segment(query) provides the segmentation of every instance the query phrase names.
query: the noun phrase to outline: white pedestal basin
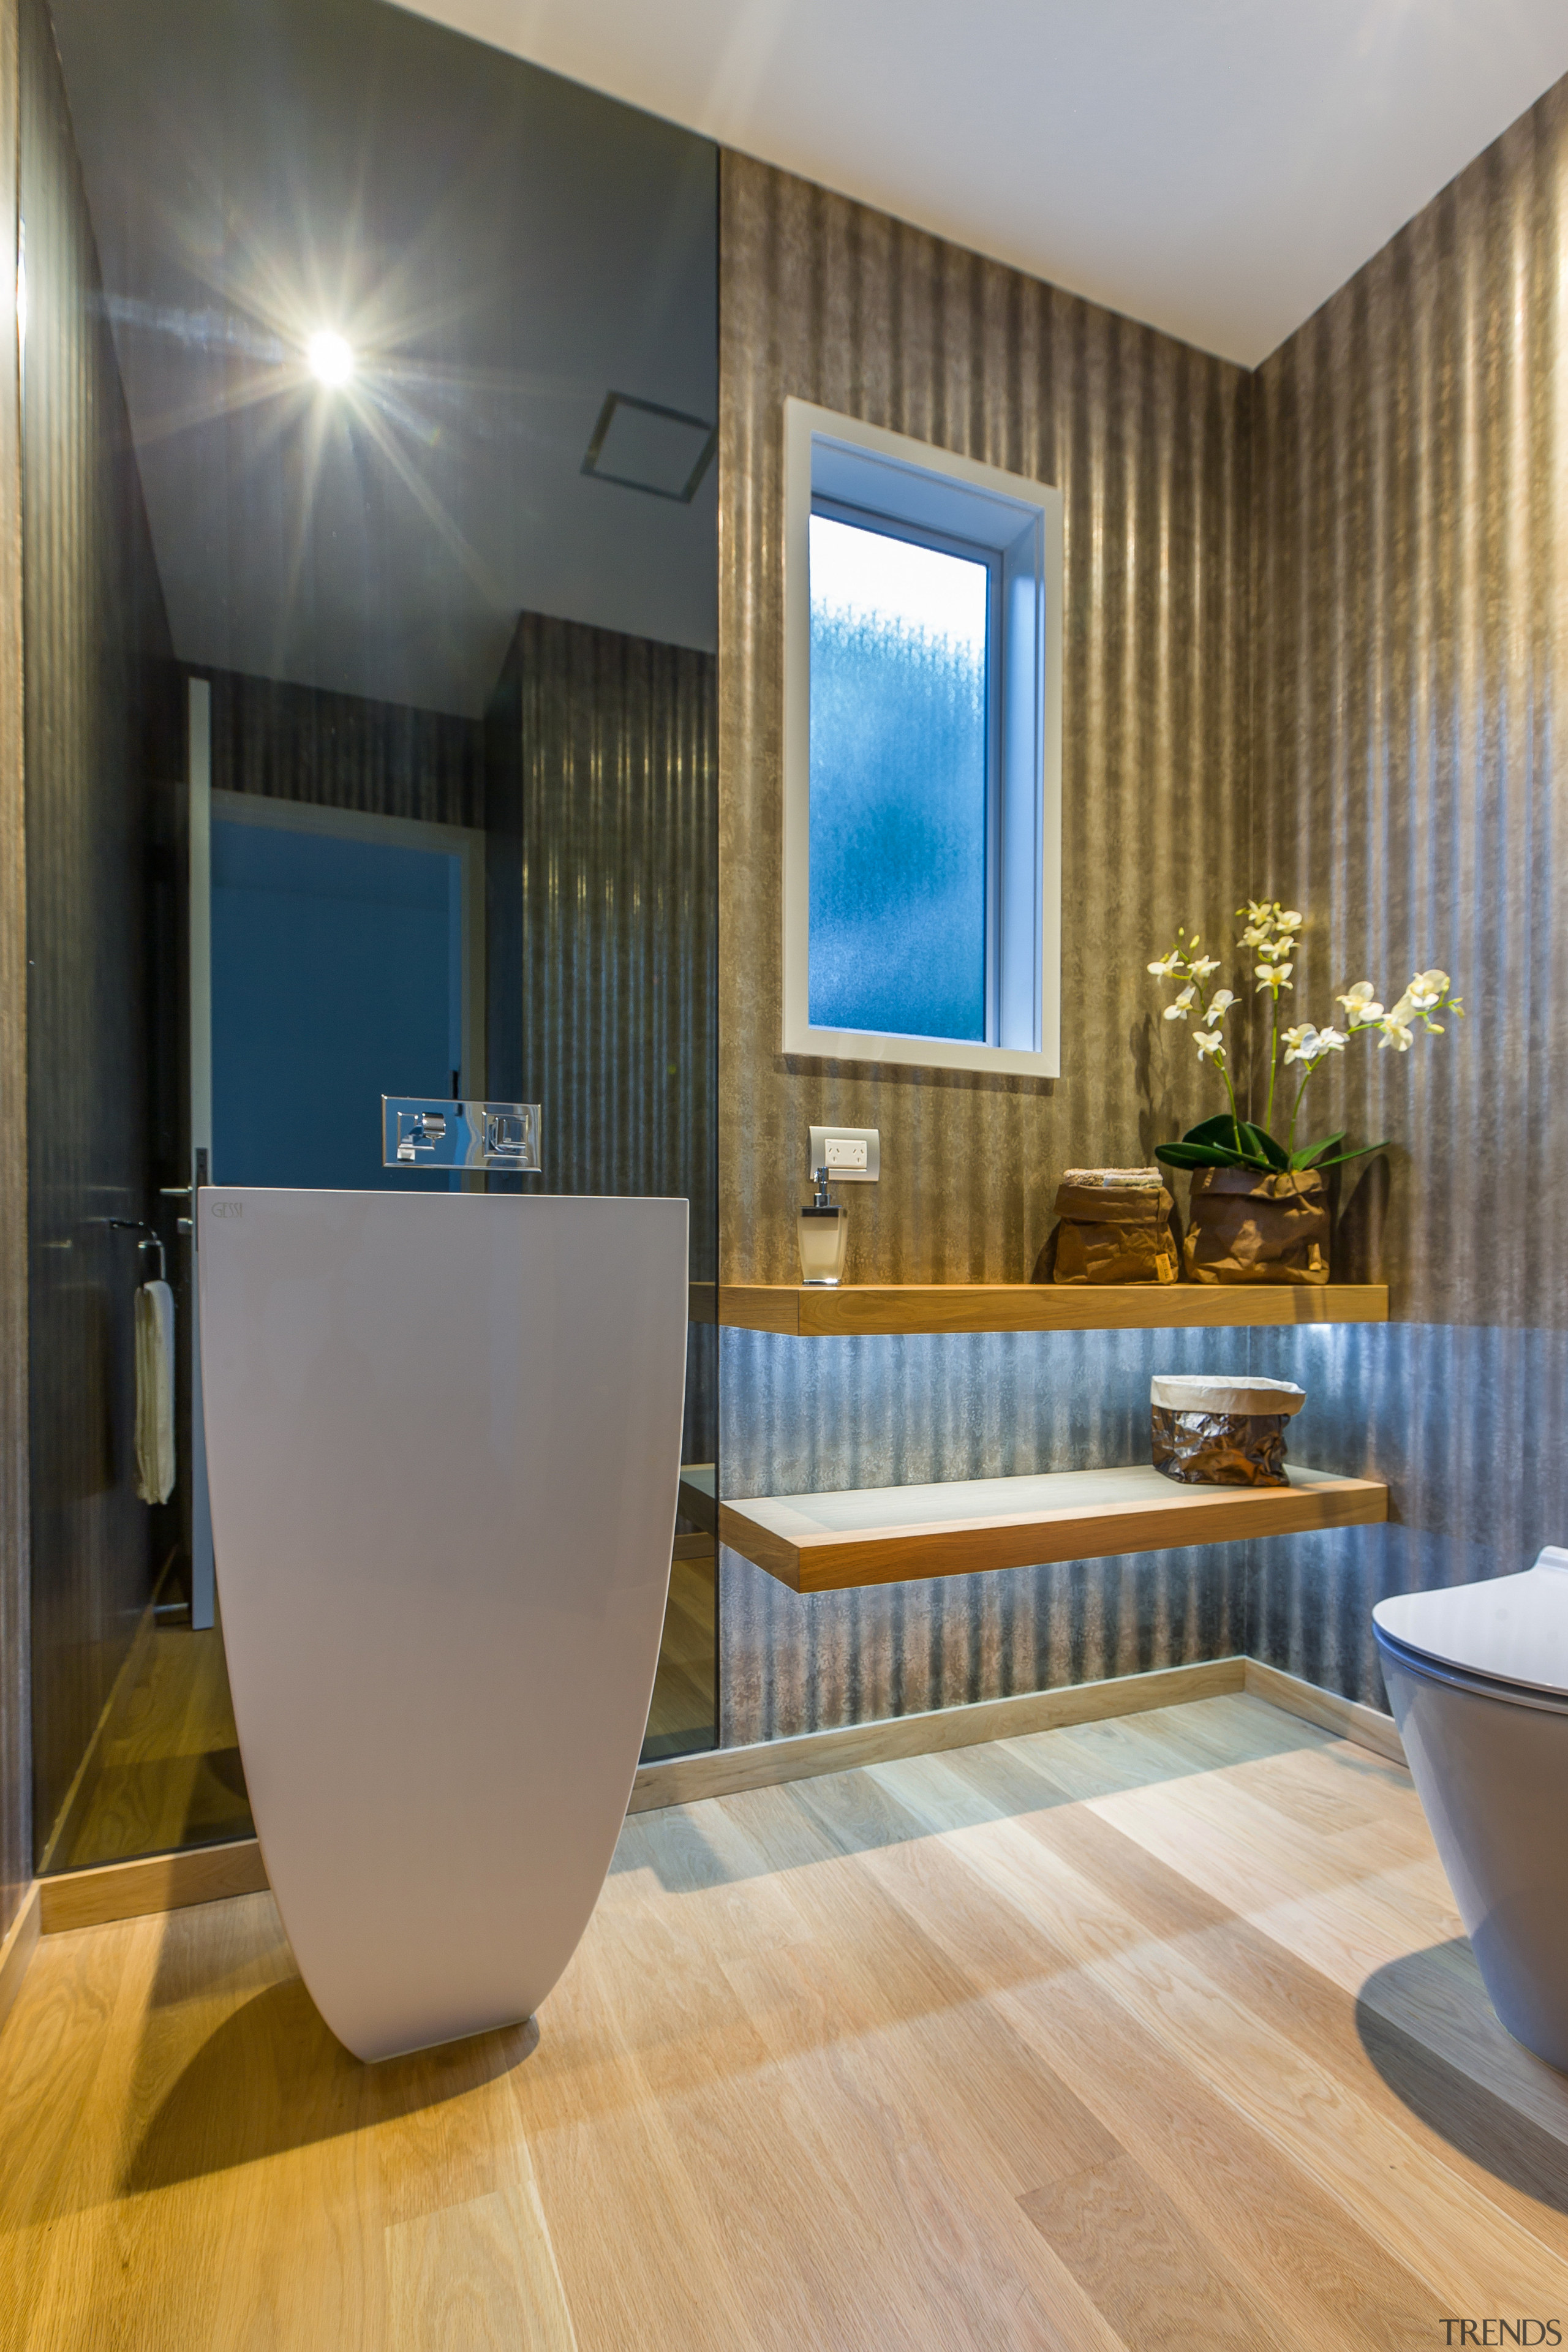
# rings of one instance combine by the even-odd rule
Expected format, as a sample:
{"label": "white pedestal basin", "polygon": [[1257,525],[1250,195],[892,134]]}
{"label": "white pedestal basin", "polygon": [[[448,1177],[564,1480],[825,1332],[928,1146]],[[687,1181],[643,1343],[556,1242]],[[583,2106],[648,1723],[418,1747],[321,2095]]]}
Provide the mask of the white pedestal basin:
{"label": "white pedestal basin", "polygon": [[332,2032],[361,2058],[376,2059],[529,2017],[562,1973],[597,1900],[626,1807],[650,1700],[667,1594],[679,1467],[687,1315],[687,1204],[681,1201],[212,1189],[198,1196],[202,1372],[219,1597],[241,1752],[266,1867],[304,1981]]}

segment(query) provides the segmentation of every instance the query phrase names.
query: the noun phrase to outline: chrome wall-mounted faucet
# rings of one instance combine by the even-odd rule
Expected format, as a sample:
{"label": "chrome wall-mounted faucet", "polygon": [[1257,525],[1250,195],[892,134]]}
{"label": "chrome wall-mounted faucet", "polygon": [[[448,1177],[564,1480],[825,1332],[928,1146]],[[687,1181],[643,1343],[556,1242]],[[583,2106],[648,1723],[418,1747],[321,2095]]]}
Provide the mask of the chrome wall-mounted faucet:
{"label": "chrome wall-mounted faucet", "polygon": [[383,1097],[384,1166],[437,1169],[483,1169],[527,1173],[541,1173],[541,1107],[536,1104],[472,1102]]}

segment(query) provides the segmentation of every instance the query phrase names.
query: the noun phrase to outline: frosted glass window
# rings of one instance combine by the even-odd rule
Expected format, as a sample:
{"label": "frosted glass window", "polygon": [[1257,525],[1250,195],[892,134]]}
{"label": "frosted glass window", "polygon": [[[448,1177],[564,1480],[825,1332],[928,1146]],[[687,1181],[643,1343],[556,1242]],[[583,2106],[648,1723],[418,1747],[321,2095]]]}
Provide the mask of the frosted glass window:
{"label": "frosted glass window", "polygon": [[793,398],[784,400],[784,667],[780,1041],[785,1055],[1047,1076],[1059,1075],[1059,865],[1062,502],[1059,489]]}
{"label": "frosted glass window", "polygon": [[992,572],[987,561],[813,512],[809,525],[810,642],[809,1019],[815,1027],[984,1042],[986,1035],[988,874],[988,661]]}

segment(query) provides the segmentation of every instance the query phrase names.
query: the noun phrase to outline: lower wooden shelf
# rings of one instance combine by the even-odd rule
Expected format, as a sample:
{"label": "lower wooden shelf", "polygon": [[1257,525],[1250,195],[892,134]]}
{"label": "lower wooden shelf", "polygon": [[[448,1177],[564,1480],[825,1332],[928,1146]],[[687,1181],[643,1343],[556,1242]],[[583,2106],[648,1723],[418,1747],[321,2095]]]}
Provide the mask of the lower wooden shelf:
{"label": "lower wooden shelf", "polygon": [[1147,1465],[720,1502],[720,1540],[798,1592],[806,1593],[1384,1521],[1387,1517],[1388,1489],[1381,1480],[1337,1475],[1291,1465],[1288,1487],[1240,1488],[1181,1486]]}

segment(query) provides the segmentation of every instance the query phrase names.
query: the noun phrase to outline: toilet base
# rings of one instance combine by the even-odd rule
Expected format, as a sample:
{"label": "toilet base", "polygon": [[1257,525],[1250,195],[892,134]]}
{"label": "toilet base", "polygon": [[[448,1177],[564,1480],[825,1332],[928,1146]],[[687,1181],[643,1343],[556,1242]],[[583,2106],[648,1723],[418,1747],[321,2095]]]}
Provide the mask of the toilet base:
{"label": "toilet base", "polygon": [[1543,1695],[1492,1690],[1461,1675],[1429,1671],[1377,1629],[1378,1646],[1390,1699],[1419,1797],[1495,2011],[1505,2030],[1531,2053],[1561,2073],[1568,2073],[1568,1842],[1563,1821],[1563,1798],[1568,1790],[1568,1707]]}

